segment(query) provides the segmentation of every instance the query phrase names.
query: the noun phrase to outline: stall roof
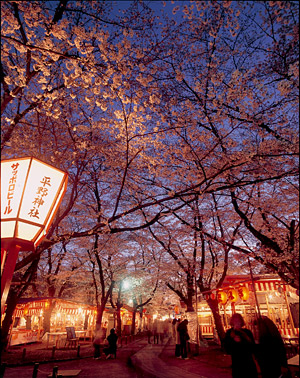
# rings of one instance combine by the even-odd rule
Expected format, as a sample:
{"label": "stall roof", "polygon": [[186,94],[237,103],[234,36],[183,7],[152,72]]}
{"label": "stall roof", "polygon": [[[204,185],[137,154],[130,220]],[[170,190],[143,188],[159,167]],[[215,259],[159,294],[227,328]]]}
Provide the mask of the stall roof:
{"label": "stall roof", "polygon": [[69,299],[65,298],[51,297],[38,297],[32,298],[22,298],[18,300],[18,305],[26,304],[36,302],[41,302],[50,300],[55,301],[53,300],[67,303],[71,305],[85,306],[89,306],[94,307],[94,305],[85,303],[83,302],[79,302]]}

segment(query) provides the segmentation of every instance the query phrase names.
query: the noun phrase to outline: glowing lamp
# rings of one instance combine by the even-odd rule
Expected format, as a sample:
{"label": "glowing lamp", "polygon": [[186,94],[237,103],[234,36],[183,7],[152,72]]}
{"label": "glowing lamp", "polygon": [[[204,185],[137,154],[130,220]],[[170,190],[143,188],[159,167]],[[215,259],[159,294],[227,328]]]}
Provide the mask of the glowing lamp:
{"label": "glowing lamp", "polygon": [[236,289],[238,290],[238,294],[240,298],[244,301],[248,300],[249,298],[249,291],[247,287],[243,286]]}
{"label": "glowing lamp", "polygon": [[34,250],[46,235],[56,212],[59,206],[67,187],[67,174],[41,161],[31,157],[18,159],[6,160],[1,162],[1,239],[2,248],[8,248],[12,244],[19,244],[23,250]]}
{"label": "glowing lamp", "polygon": [[226,305],[227,300],[227,296],[226,292],[222,291],[218,291],[217,294],[217,299],[219,303],[224,305],[225,303]]}
{"label": "glowing lamp", "polygon": [[228,292],[228,299],[232,302],[236,302],[238,298],[238,294],[236,290],[234,289],[229,289]]}
{"label": "glowing lamp", "polygon": [[1,161],[1,271],[2,275],[1,280],[1,315],[3,312],[11,281],[20,249],[27,251],[34,251],[39,244],[46,235],[50,227],[67,187],[67,174],[33,157],[27,157]]}

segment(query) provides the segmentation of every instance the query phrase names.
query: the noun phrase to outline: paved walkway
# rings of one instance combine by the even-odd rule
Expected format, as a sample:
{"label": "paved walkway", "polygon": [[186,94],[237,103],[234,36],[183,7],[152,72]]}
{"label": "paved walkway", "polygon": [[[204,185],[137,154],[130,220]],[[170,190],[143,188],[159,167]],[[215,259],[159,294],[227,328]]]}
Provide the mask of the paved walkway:
{"label": "paved walkway", "polygon": [[[63,374],[63,377],[72,376],[77,376],[81,378],[99,377],[104,378],[194,378],[231,378],[230,357],[223,354],[218,346],[213,346],[200,348],[200,352],[198,356],[190,355],[190,359],[186,360],[178,359],[174,357],[175,345],[168,342],[165,344],[155,345],[147,343],[147,339],[140,339],[123,346],[118,349],[116,360],[106,359],[97,360],[93,359],[92,354],[93,349],[91,345],[86,346],[85,356],[80,358],[71,359],[63,361],[45,361],[39,364],[37,378],[52,377],[53,367],[58,366],[58,374]],[[33,378],[34,365],[32,360],[30,366],[28,360],[27,365],[15,366],[11,363],[5,368],[4,378]],[[34,353],[28,345],[27,358]],[[20,348],[18,357],[16,353],[16,363],[20,362],[20,354],[22,350]],[[36,349],[37,356],[42,356],[42,350]],[[32,346],[31,348],[38,348],[38,346]],[[84,351],[84,345],[81,350]]]}

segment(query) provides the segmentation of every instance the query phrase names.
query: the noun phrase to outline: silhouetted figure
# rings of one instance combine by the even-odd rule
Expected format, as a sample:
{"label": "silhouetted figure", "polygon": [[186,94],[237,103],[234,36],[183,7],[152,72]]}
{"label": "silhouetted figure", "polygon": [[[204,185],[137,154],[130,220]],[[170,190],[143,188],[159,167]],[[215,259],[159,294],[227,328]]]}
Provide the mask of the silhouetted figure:
{"label": "silhouetted figure", "polygon": [[152,332],[150,329],[147,330],[148,344],[151,344],[151,340]]}
{"label": "silhouetted figure", "polygon": [[182,358],[183,359],[187,359],[187,342],[189,339],[188,330],[187,328],[188,320],[186,319],[179,324],[177,328],[177,332],[179,333],[180,347],[180,354]]}
{"label": "silhouetted figure", "polygon": [[242,316],[236,313],[232,317],[230,321],[231,328],[226,332],[224,342],[224,346],[227,353],[231,355],[232,363],[232,378],[257,378],[258,376],[256,365],[254,360],[253,355],[255,351],[255,343],[254,338],[252,333],[249,329],[243,328],[245,324]]}
{"label": "silhouetted figure", "polygon": [[117,341],[118,337],[115,332],[115,330],[114,328],[110,330],[110,334],[107,338],[109,345],[108,347],[103,350],[106,356],[106,360],[107,359],[113,356],[116,357],[117,345]]}
{"label": "silhouetted figure", "polygon": [[282,375],[285,377],[291,377],[291,375],[288,368],[286,352],[284,344],[278,329],[271,319],[265,316],[261,316],[257,321],[258,328],[259,334],[259,342],[257,355],[257,359],[261,370],[261,374],[262,378],[277,378]]}
{"label": "silhouetted figure", "polygon": [[178,326],[180,322],[179,319],[174,318],[172,322],[173,332],[173,336],[175,343],[175,357],[180,358],[180,352],[181,348],[180,347],[180,343],[179,332],[177,330]]}
{"label": "silhouetted figure", "polygon": [[158,345],[159,341],[158,326],[158,321],[156,318],[153,323],[153,343],[155,344],[157,343]]}

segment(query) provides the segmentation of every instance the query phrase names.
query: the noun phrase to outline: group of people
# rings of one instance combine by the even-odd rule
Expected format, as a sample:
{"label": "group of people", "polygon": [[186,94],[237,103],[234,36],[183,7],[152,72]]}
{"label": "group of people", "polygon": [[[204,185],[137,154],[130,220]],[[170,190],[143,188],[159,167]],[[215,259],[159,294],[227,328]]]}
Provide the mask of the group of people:
{"label": "group of people", "polygon": [[[259,341],[256,345],[253,334],[249,329],[245,328],[245,323],[242,315],[235,313],[230,320],[230,324],[231,328],[227,330],[223,342],[224,350],[232,357],[232,378],[258,378],[258,373],[259,369],[262,378],[278,378],[283,377],[287,378],[291,377],[288,367],[285,347],[283,341],[276,325],[267,316],[260,316],[257,320],[256,326],[258,327]],[[187,350],[187,343],[190,338],[188,332],[188,319],[180,321],[175,318],[172,323],[173,331],[173,336],[175,340],[175,355],[177,358],[188,359]],[[116,355],[118,337],[115,332],[115,329],[111,329],[107,339],[108,345],[103,351],[108,359],[109,358]],[[95,353],[95,358],[100,358],[100,343],[96,336],[94,341]]]}
{"label": "group of people", "polygon": [[[256,324],[259,337],[258,344],[256,344],[253,334],[249,329],[245,328],[245,324],[243,316],[237,313],[232,316],[230,323],[231,328],[227,330],[223,343],[224,348],[227,354],[231,355],[232,363],[232,377],[235,378],[266,378],[290,378],[291,374],[288,368],[286,352],[284,344],[278,329],[271,319],[265,316],[260,316],[257,320]],[[173,327],[173,333],[176,345],[175,350],[175,356],[178,358],[187,359],[187,343],[189,339],[187,326],[189,321],[186,319],[181,322],[175,318],[172,323]]]}
{"label": "group of people", "polygon": [[[110,329],[110,334],[106,337],[107,342],[107,346],[103,348],[103,352],[105,356],[106,359],[113,358],[117,357],[116,356],[117,348],[117,343],[118,337],[116,333],[114,328]],[[94,358],[96,359],[100,359],[101,357],[101,348],[102,338],[96,330],[96,334],[95,337],[93,341],[94,351]]]}
{"label": "group of people", "polygon": [[230,322],[231,328],[225,333],[224,346],[226,352],[231,355],[232,361],[232,378],[258,378],[258,373],[259,369],[262,378],[278,378],[283,377],[287,378],[292,377],[288,368],[286,353],[284,344],[280,334],[275,324],[267,316],[260,316],[257,320],[257,324],[259,337],[258,344],[255,343],[253,334],[249,329],[245,328],[245,323],[243,317],[237,313],[232,316]]}

